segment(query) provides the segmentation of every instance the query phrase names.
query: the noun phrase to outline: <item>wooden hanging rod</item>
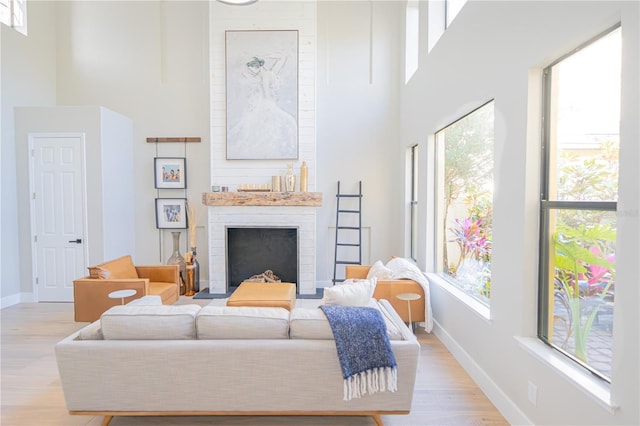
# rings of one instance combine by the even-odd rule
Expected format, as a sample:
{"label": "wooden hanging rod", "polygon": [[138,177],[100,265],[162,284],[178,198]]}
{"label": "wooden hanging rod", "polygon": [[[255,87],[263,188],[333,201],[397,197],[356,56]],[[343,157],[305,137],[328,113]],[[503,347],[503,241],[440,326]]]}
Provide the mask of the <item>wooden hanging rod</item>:
{"label": "wooden hanging rod", "polygon": [[145,140],[149,143],[170,142],[186,143],[187,142],[201,142],[201,138],[199,137],[150,137]]}

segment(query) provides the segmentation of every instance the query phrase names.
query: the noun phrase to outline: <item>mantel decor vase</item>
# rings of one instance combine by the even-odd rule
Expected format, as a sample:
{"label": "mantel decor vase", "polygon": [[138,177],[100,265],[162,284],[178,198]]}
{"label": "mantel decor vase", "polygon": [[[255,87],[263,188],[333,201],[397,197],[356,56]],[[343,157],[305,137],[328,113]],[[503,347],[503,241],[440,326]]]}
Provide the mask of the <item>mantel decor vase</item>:
{"label": "mantel decor vase", "polygon": [[200,291],[200,277],[199,273],[200,271],[200,267],[199,263],[197,259],[196,247],[191,247],[191,260],[194,267],[194,290],[196,293]]}
{"label": "mantel decor vase", "polygon": [[300,170],[300,192],[307,192],[308,188],[308,170],[306,162],[307,161],[303,161]]}
{"label": "mantel decor vase", "polygon": [[285,190],[287,192],[294,192],[295,190],[296,177],[293,171],[293,164],[289,163],[288,166],[287,172],[284,178]]}
{"label": "mantel decor vase", "polygon": [[173,250],[172,254],[168,260],[167,259],[167,264],[172,265],[180,265],[180,289],[179,294],[184,296],[185,292],[186,266],[185,258],[180,253],[179,247],[181,232],[174,231],[172,232],[173,244]]}

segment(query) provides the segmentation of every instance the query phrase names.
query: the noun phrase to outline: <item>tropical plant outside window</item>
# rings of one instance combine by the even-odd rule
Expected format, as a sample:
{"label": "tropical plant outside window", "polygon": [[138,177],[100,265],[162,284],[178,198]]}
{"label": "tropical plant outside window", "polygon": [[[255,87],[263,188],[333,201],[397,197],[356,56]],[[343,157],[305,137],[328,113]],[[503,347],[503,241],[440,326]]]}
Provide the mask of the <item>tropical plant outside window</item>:
{"label": "tropical plant outside window", "polygon": [[437,194],[438,204],[436,233],[437,237],[437,270],[443,277],[468,294],[489,306],[491,287],[491,262],[492,240],[494,107],[491,101],[436,133],[437,177]]}
{"label": "tropical plant outside window", "polygon": [[611,380],[613,313],[615,305],[615,268],[616,206],[618,187],[618,161],[621,79],[621,35],[618,27],[545,69],[545,151],[541,208],[541,266],[538,332],[540,338],[604,379]]}

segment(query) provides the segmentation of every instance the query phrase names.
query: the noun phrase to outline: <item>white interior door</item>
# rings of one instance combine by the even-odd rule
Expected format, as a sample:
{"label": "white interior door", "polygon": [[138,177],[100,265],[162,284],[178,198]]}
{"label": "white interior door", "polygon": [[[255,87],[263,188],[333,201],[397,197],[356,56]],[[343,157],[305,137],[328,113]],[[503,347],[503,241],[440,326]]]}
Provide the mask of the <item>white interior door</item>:
{"label": "white interior door", "polygon": [[33,237],[33,248],[34,296],[37,301],[73,301],[73,280],[79,277],[85,276],[85,225],[84,134],[29,134],[32,201],[31,218]]}

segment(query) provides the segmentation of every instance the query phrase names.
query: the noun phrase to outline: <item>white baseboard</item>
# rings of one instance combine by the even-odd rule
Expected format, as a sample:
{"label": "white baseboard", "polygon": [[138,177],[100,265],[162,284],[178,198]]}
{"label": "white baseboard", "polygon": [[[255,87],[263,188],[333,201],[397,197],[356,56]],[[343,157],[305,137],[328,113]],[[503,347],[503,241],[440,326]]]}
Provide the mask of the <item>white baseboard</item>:
{"label": "white baseboard", "polygon": [[510,424],[525,425],[534,425],[520,409],[484,371],[455,340],[440,325],[436,320],[434,324],[433,332],[446,347],[484,393]]}
{"label": "white baseboard", "polygon": [[12,295],[6,296],[0,299],[0,310],[20,303],[33,303],[34,300],[33,293],[18,293]]}

